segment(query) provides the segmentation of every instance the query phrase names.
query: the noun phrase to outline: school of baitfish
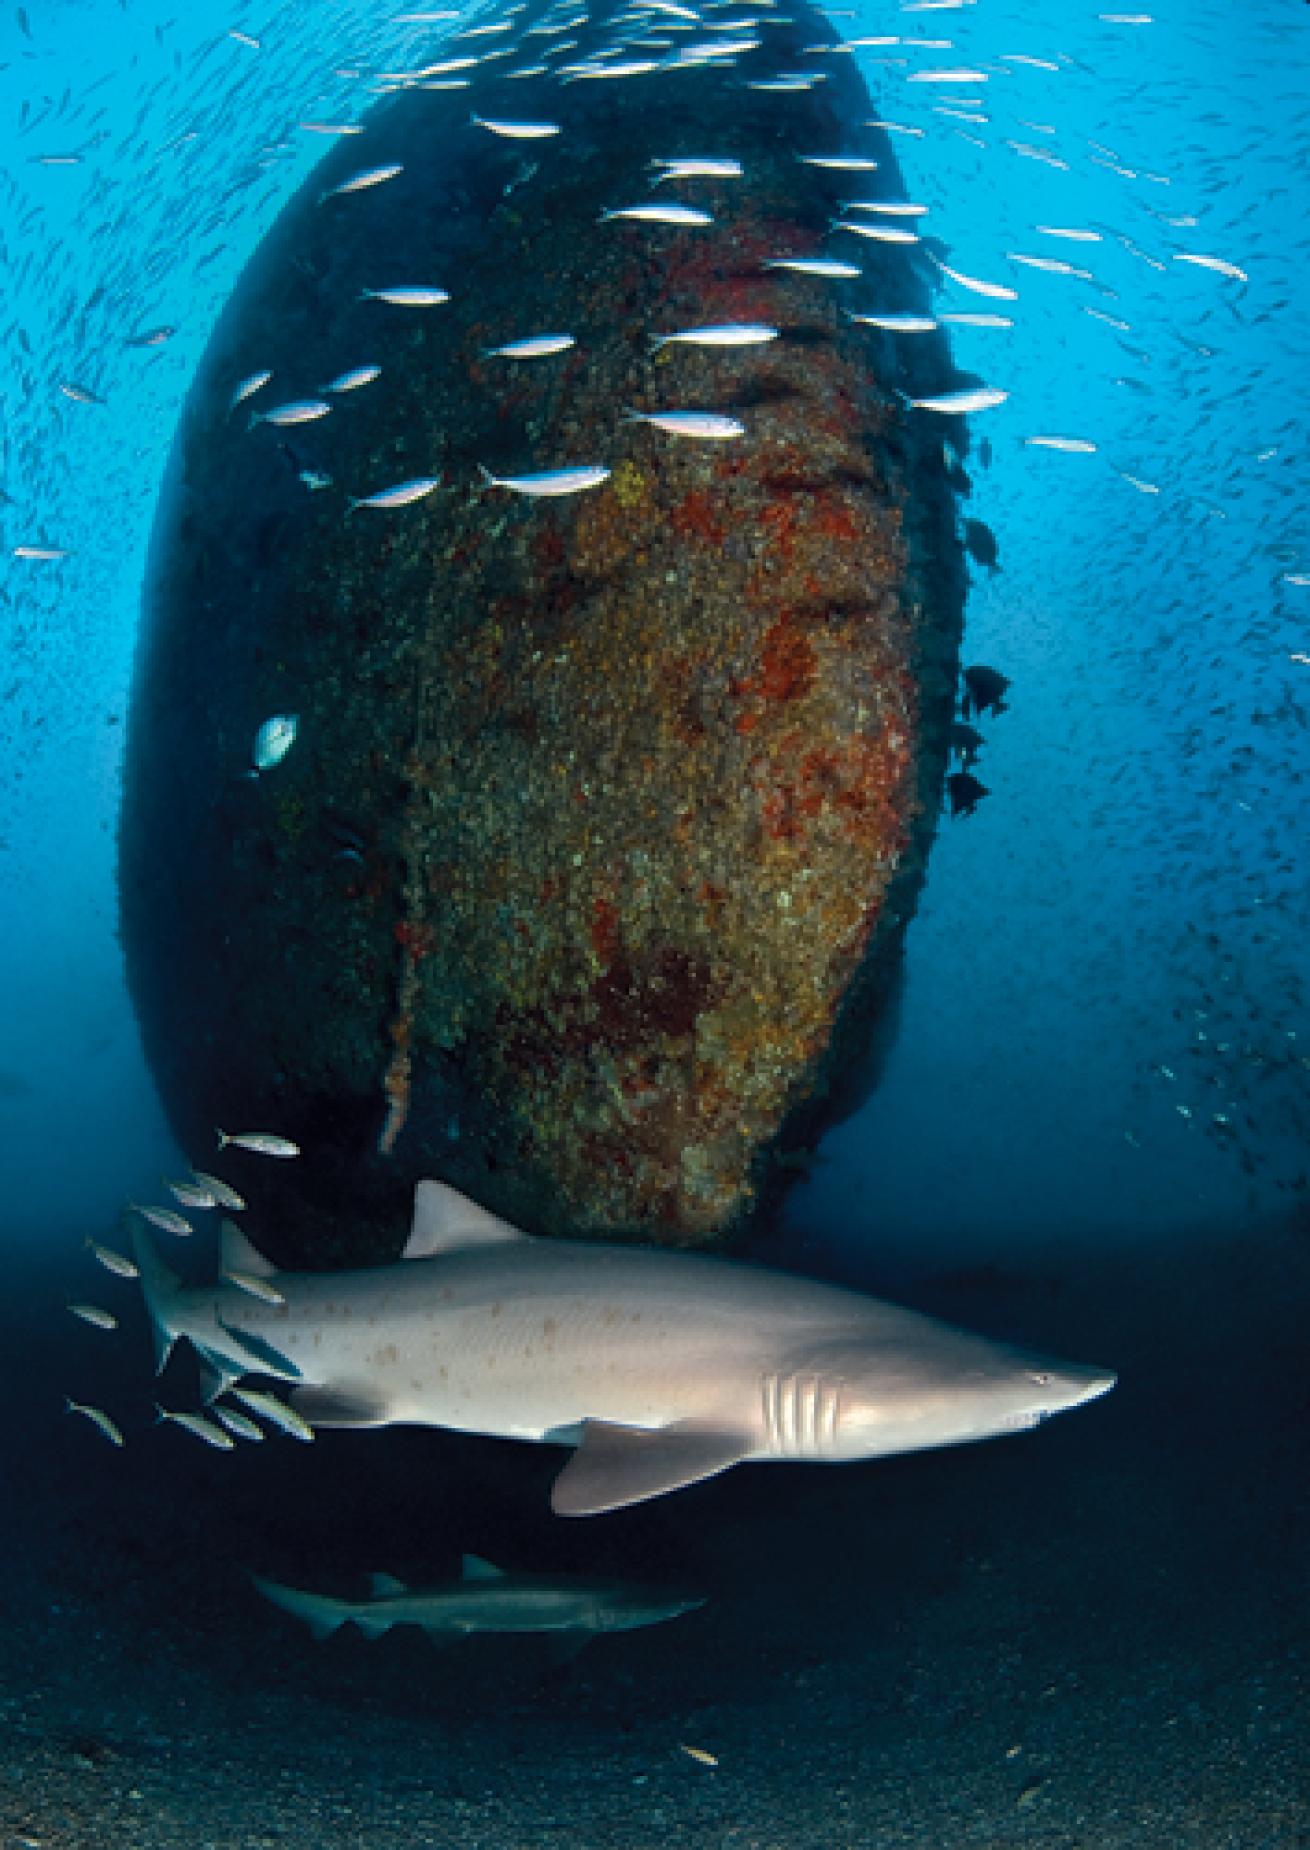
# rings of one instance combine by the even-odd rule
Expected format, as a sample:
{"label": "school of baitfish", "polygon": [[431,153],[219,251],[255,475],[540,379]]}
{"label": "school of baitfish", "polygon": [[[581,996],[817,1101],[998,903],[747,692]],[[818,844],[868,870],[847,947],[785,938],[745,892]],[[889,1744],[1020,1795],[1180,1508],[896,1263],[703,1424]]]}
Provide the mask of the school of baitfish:
{"label": "school of baitfish", "polygon": [[[1015,68],[1058,73],[1069,60],[1008,51],[991,61],[937,56],[956,52],[954,40],[921,30],[857,34],[803,48],[804,68],[761,72],[757,54],[768,49],[769,30],[789,17],[782,0],[703,0],[696,6],[637,0],[607,9],[559,0],[529,25],[521,2],[458,30],[457,8],[398,13],[387,24],[406,29],[408,58],[333,73],[355,81],[357,104],[406,89],[475,91],[482,72],[556,88],[559,117],[469,114],[474,127],[506,140],[545,145],[568,133],[567,86],[586,81],[657,83],[669,71],[746,66],[748,88],[781,94],[812,89],[825,80],[825,59],[870,54],[887,75],[937,95],[930,108],[952,122],[989,123],[984,86]],[[1017,287],[955,269],[919,227],[928,207],[907,199],[850,200],[830,227],[832,238],[918,247],[938,283],[1008,303],[1018,300]],[[341,396],[377,379],[382,369],[371,361],[354,365],[314,391],[250,410],[250,427],[293,428],[332,415]],[[529,497],[569,494],[603,486],[611,474],[605,459],[569,460],[518,476],[500,475],[483,463],[482,483]],[[643,178],[650,188],[726,179],[749,187],[749,175],[729,150],[670,150]],[[629,413],[663,432],[709,440],[750,434],[728,408],[669,404]],[[617,203],[601,214],[604,220],[682,231],[713,230],[715,215],[690,197]],[[1012,318],[947,310],[935,318],[866,304],[848,311],[853,322],[901,337],[931,331],[941,323],[1005,329]],[[317,197],[324,211],[368,209],[366,196],[403,173],[402,163],[362,163]],[[652,329],[652,350],[677,342],[734,348],[776,338],[787,326],[782,296],[778,327]],[[862,271],[837,245],[836,251],[779,252],[764,264],[784,284],[786,272],[855,283]],[[399,279],[362,286],[360,298],[404,310],[437,309],[452,298],[439,281]],[[403,510],[444,484],[436,474],[352,492],[343,487],[346,510]],[[949,417],[977,414],[1006,402],[1008,389],[981,387],[904,400],[908,407]],[[510,359],[547,359],[576,344],[571,334],[526,332],[491,352]],[[873,177],[879,162],[857,148],[800,153],[796,160],[829,171]],[[1118,231],[1036,223],[1037,236],[1093,245],[1110,235],[1160,269],[1165,265]],[[1242,284],[1247,272],[1229,257],[1205,250],[1170,249],[1164,257]],[[1009,251],[1005,262],[1082,282],[1096,281],[1092,270],[1040,253]],[[36,533],[10,547],[16,560],[57,565],[70,550]],[[368,134],[367,123],[305,116],[296,125],[299,132],[331,139]],[[976,0],[901,0],[905,26],[930,24],[914,16],[961,13]],[[1055,438],[1038,433],[1021,439],[1026,446],[1089,455],[1100,447],[1088,436]],[[261,367],[232,383],[230,410],[267,391],[273,372]],[[80,165],[107,138],[103,129],[78,152],[42,152],[29,158],[43,165]],[[64,379],[56,388],[71,402],[103,410],[108,400],[93,388]],[[44,125],[52,112],[72,127],[79,115],[69,94],[58,111],[24,112],[23,132]],[[1015,153],[1067,168],[1070,163],[1049,149],[1008,138]],[[878,115],[867,125],[882,132],[922,138],[924,128]],[[162,327],[127,336],[124,345],[147,348],[166,342],[175,330]],[[1114,149],[1092,142],[1092,161],[1129,175]],[[257,53],[263,39],[233,27],[227,39]],[[1151,16],[1102,14],[1107,25],[1145,26]],[[424,59],[413,34],[431,29],[437,57]],[[1195,215],[1160,215],[1165,226],[1191,227]],[[1084,302],[1084,312],[1129,327]],[[86,130],[100,124],[104,109],[89,117]],[[581,49],[587,31],[600,40]],[[833,8],[834,21],[854,16]]]}
{"label": "school of baitfish", "polygon": [[[389,25],[437,34],[435,48],[455,55],[368,70],[368,59],[341,71],[330,114],[302,116],[293,132],[329,140],[367,135],[366,125],[348,117],[382,93],[410,87],[475,89],[479,70],[512,58],[507,76],[557,86],[559,119],[471,116],[485,133],[547,147],[567,131],[567,86],[584,81],[659,83],[661,74],[702,64],[732,67],[767,43],[769,25],[786,13],[774,0],[702,0],[695,6],[668,0],[633,0],[608,14],[609,40],[572,59],[579,33],[602,22],[602,9],[566,0],[520,31],[520,5],[459,32],[453,8],[396,14]],[[874,52],[885,73],[939,96],[928,108],[981,150],[990,119],[983,90],[1012,69],[1059,75],[1068,59],[1010,50],[991,61],[932,62],[914,69],[913,59],[954,52],[951,40],[904,30],[811,47],[806,68],[744,78],[752,90],[784,97],[822,82],[825,58]],[[1014,282],[971,275],[922,240],[926,206],[913,200],[848,200],[831,228],[834,250],[779,252],[768,262],[784,290],[787,272],[857,284],[861,267],[847,255],[850,239],[918,244],[940,288],[1011,305],[1020,299]],[[138,276],[107,275],[68,320],[70,337],[100,381],[95,387],[70,374],[49,388],[86,415],[100,415],[114,403],[102,374],[126,382],[111,353],[92,338],[117,304],[119,349],[147,355],[166,345],[176,331],[170,324],[143,325],[136,307]],[[750,185],[742,165],[707,132],[705,148],[670,151],[642,181],[653,197],[616,205],[605,215],[618,221],[712,236],[714,215],[689,201],[661,206],[661,191],[708,180]],[[91,163],[110,137],[95,86],[22,109],[19,135],[40,135],[27,161],[48,169]],[[1033,236],[1086,248],[1111,241],[1155,272],[1177,264],[1241,287],[1249,280],[1243,265],[1214,251],[1166,245],[1157,255],[1115,227],[1034,223]],[[252,432],[342,414],[338,400],[383,376],[374,359],[344,355],[344,370],[330,381],[285,382],[293,395],[249,413]],[[748,426],[728,409],[732,386],[726,377],[723,405],[615,407],[616,424],[635,420],[666,434],[711,442],[748,437]],[[1012,316],[953,307],[918,316],[872,302],[847,308],[852,322],[898,337],[930,332],[940,324],[1004,331],[1013,326]],[[603,488],[611,473],[605,463],[560,459],[532,474],[502,477],[483,464],[482,484],[531,498]],[[785,295],[779,295],[778,324],[650,329],[652,350],[681,343],[729,349],[772,341],[786,325]],[[1015,156],[1067,173],[1081,159],[1123,178],[1139,177],[1113,147],[1095,141],[1075,152],[1008,135],[1000,143]],[[343,511],[408,509],[442,486],[436,475],[343,491]],[[360,296],[398,312],[438,309],[450,296],[436,280],[374,280]],[[8,547],[13,560],[55,566],[71,557],[34,504],[21,509],[28,530]],[[322,210],[367,210],[369,194],[401,170],[362,161],[354,174],[321,195]],[[948,416],[972,415],[1005,402],[1007,389],[988,385],[905,402],[917,410]],[[546,361],[575,345],[572,333],[526,331],[488,353],[509,362]],[[244,1200],[220,1179],[199,1171],[192,1182],[168,1185],[181,1207],[238,1210]],[[1004,263],[1080,285],[1097,283],[1094,269],[1039,252],[1006,251]],[[295,740],[295,716],[273,716],[252,747],[255,770],[271,768]],[[1104,453],[1093,435],[1029,431],[1017,439],[1027,449],[1071,456]],[[244,1415],[220,1407],[221,1430],[193,1415],[181,1422],[211,1445],[260,1432]],[[856,177],[876,174],[876,161],[852,149],[814,152],[797,158]],[[230,385],[230,412],[265,393],[274,376],[252,356],[252,369]],[[233,180],[233,193],[266,176],[291,144],[270,145]],[[961,12],[972,0],[904,0],[901,18]],[[137,1210],[164,1232],[187,1233],[191,1226],[177,1209],[148,1204]],[[109,1272],[130,1280],[136,1268],[124,1254],[90,1240],[91,1255]],[[123,1437],[107,1414],[71,1399],[67,1405],[118,1445]],[[1146,208],[1163,233],[1192,231],[1197,215]],[[114,157],[144,157],[148,104]],[[1133,332],[1130,320],[1083,300],[1078,309],[1122,336]],[[1143,496],[1160,497],[1161,483],[1112,462],[1118,479]],[[925,127],[877,114],[870,128],[922,140]],[[95,1327],[113,1329],[113,1314],[79,1302],[69,1310]],[[1292,588],[1310,586],[1310,577],[1288,553],[1281,579]],[[199,138],[201,127],[182,125],[158,159]],[[261,39],[234,27],[225,38],[243,51],[260,53]],[[244,1146],[272,1156],[295,1154],[272,1136]],[[1148,14],[1101,14],[1113,26],[1149,26]],[[225,200],[217,200],[201,229],[220,234]],[[15,213],[14,236],[30,232],[38,207]],[[287,1410],[272,1412],[249,1394],[251,1408],[281,1421]],[[1026,132],[1054,137],[1054,126],[1032,122]],[[201,58],[211,64],[224,42],[219,39]],[[144,281],[161,280],[162,256]],[[1168,186],[1169,176],[1146,173],[1143,179]]]}

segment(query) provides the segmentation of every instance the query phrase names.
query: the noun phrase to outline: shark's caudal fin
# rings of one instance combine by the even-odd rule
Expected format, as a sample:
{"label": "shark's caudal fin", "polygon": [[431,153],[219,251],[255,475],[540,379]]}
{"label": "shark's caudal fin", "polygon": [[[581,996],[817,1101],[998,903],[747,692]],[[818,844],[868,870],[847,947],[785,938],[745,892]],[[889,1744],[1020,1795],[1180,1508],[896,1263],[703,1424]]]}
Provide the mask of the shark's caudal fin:
{"label": "shark's caudal fin", "polygon": [[181,1328],[180,1308],[184,1286],[182,1280],[165,1264],[154,1242],[138,1221],[133,1227],[133,1247],[154,1337],[157,1374],[163,1371]]}
{"label": "shark's caudal fin", "polygon": [[314,1639],[323,1640],[336,1631],[353,1616],[352,1609],[345,1603],[307,1591],[272,1582],[251,1573],[252,1584],[268,1600],[309,1625]]}

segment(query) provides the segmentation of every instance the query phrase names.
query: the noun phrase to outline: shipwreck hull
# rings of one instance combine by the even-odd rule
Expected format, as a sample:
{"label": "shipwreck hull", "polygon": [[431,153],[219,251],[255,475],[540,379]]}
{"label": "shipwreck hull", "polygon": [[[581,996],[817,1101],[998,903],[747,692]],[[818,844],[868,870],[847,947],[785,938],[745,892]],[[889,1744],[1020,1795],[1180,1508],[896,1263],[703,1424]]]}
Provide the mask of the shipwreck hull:
{"label": "shipwreck hull", "polygon": [[[776,1160],[821,1127],[837,1076],[875,1024],[916,895],[944,772],[965,584],[942,424],[898,400],[954,382],[941,334],[897,339],[849,322],[846,309],[926,309],[931,285],[921,248],[828,233],[844,199],[900,195],[895,156],[850,58],[830,57],[816,89],[782,94],[748,88],[833,34],[805,8],[731,65],[661,70],[627,80],[512,79],[493,61],[464,93],[406,89],[382,102],[285,211],[233,294],[190,394],[156,522],[119,841],[123,938],[146,1049],[177,1135],[196,1161],[213,1150],[213,1125],[273,1127],[301,1143],[302,1161],[258,1167],[261,1226],[282,1258],[325,1262],[395,1247],[414,1180],[436,1173],[533,1229],[708,1245],[746,1229],[789,1171]],[[249,419],[368,362],[382,372],[315,421],[287,428]],[[485,486],[478,465],[504,477],[586,463],[610,468],[601,487],[545,500]],[[747,430],[727,443],[687,439],[626,418],[626,409],[730,412]],[[652,160],[721,153],[741,160],[744,177],[652,186]],[[777,340],[726,350],[652,337],[726,321],[775,325]],[[655,199],[704,207],[709,227],[602,221],[603,210]],[[274,713],[298,714],[296,744],[276,768],[249,775],[255,729]],[[767,259],[825,252],[862,265],[857,282],[766,269]],[[553,119],[562,132],[529,144],[471,125],[469,104],[486,117]],[[349,499],[440,473],[442,486],[409,506],[348,510]],[[568,352],[523,362],[487,350],[545,329],[577,337]],[[442,306],[396,307],[362,293],[412,281],[450,290]],[[880,162],[876,177],[816,167],[799,158],[855,150]],[[356,168],[401,163],[387,183],[321,201]],[[272,382],[231,412],[236,381],[267,367]]]}

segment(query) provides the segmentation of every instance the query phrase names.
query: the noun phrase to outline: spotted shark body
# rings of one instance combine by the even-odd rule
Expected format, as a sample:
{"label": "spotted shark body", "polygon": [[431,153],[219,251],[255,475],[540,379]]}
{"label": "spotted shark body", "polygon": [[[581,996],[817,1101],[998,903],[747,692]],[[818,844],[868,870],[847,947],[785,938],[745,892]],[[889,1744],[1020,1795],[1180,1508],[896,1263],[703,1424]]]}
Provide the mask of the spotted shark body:
{"label": "spotted shark body", "polygon": [[291,1405],[314,1426],[363,1428],[403,1422],[576,1447],[554,1484],[551,1505],[559,1515],[593,1514],[644,1501],[749,1461],[857,1461],[1015,1432],[1107,1392],[1116,1377],[1105,1370],[1060,1363],[982,1338],[864,1294],[727,1259],[527,1236],[442,1183],[418,1184],[411,1232],[398,1262],[361,1270],[316,1274],[276,1272],[234,1227],[226,1231],[222,1268],[266,1281],[266,1298],[228,1284],[186,1287],[169,1272],[143,1228],[136,1247],[162,1366],[175,1340],[186,1336],[199,1352],[211,1397],[246,1374],[265,1375],[291,1384]]}

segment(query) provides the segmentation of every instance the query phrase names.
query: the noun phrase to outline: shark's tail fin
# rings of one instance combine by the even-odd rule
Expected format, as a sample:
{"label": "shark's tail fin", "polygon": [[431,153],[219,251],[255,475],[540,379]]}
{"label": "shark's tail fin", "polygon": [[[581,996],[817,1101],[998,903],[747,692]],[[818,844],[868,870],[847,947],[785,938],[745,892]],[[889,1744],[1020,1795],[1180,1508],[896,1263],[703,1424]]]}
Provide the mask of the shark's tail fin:
{"label": "shark's tail fin", "polygon": [[138,1220],[133,1229],[133,1247],[153,1332],[156,1356],[156,1373],[162,1373],[181,1328],[181,1301],[184,1288],[181,1278],[166,1265],[152,1239]]}

